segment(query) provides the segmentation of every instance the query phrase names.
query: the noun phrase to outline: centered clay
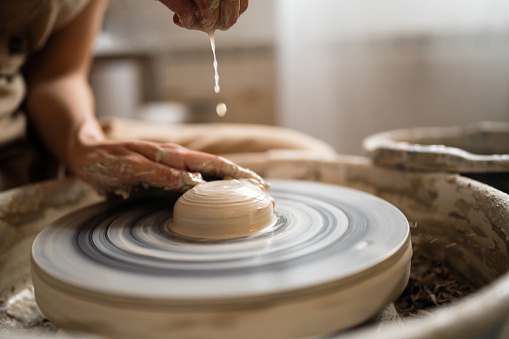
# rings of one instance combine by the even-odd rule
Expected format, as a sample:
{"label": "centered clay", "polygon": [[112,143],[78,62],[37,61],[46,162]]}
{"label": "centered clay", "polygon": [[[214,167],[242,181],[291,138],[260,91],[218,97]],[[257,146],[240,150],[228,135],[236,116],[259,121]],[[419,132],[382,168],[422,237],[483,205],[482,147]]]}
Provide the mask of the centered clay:
{"label": "centered clay", "polygon": [[173,209],[173,220],[169,226],[173,232],[187,237],[216,240],[236,238],[253,234],[259,232],[273,224],[275,220],[273,200],[269,194],[258,186],[251,183],[247,180],[220,180],[200,184],[189,190],[178,199]]}

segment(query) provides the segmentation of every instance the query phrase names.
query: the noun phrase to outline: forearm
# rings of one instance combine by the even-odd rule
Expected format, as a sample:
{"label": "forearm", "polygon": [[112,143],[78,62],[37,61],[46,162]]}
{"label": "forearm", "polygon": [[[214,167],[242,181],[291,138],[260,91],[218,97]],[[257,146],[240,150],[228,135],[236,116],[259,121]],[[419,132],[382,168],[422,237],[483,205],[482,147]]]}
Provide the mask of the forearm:
{"label": "forearm", "polygon": [[177,145],[132,140],[123,142],[106,139],[95,117],[92,92],[87,82],[87,77],[93,53],[93,41],[100,28],[101,21],[106,5],[105,0],[91,0],[84,10],[67,26],[52,35],[43,49],[31,56],[24,68],[24,73],[27,84],[26,111],[35,130],[44,144],[79,177],[102,191],[110,191],[126,195],[133,186],[142,185],[180,191],[187,189],[203,181],[201,174],[208,177],[231,178],[249,178],[265,186],[264,180],[253,172],[242,168],[221,157],[199,152],[194,152]]}
{"label": "forearm", "polygon": [[66,26],[52,34],[43,48],[30,56],[24,68],[24,73],[27,85],[26,110],[30,120],[43,143],[60,159],[68,164],[73,145],[77,143],[95,139],[100,140],[104,137],[94,117],[94,108],[91,90],[87,82],[87,78],[93,54],[93,42],[100,29],[103,15],[107,3],[103,0],[91,0],[75,19]]}
{"label": "forearm", "polygon": [[66,164],[69,160],[69,153],[80,144],[103,140],[104,136],[94,116],[94,105],[91,90],[84,76],[78,73],[54,78],[29,87],[26,103],[26,108],[31,122],[37,131],[42,142],[60,159]]}

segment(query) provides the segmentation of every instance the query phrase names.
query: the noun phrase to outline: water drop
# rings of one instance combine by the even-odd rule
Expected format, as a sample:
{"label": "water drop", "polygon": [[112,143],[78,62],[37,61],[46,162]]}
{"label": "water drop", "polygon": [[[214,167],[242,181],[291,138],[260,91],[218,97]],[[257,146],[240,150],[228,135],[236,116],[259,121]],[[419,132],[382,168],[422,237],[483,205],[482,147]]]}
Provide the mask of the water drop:
{"label": "water drop", "polygon": [[223,117],[225,116],[227,112],[227,108],[225,103],[219,103],[216,107],[216,112],[219,117]]}

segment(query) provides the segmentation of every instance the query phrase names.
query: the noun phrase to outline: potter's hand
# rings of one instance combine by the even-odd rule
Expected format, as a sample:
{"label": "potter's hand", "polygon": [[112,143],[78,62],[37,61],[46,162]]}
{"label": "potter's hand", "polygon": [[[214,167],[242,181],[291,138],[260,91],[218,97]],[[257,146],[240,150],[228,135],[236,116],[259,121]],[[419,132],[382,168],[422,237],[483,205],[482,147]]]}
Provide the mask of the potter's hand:
{"label": "potter's hand", "polygon": [[101,191],[113,192],[127,197],[131,187],[139,185],[162,188],[174,191],[184,191],[204,181],[201,176],[219,178],[251,179],[266,189],[267,185],[262,178],[255,173],[239,166],[221,157],[201,152],[193,151],[175,144],[159,144],[150,142],[138,141],[119,142],[115,141],[101,141],[90,144],[80,146],[68,161],[69,167],[80,177]]}
{"label": "potter's hand", "polygon": [[235,24],[240,15],[248,8],[248,0],[158,0],[175,13],[173,19],[175,24],[186,29],[195,29],[208,32],[215,29],[226,30]]}

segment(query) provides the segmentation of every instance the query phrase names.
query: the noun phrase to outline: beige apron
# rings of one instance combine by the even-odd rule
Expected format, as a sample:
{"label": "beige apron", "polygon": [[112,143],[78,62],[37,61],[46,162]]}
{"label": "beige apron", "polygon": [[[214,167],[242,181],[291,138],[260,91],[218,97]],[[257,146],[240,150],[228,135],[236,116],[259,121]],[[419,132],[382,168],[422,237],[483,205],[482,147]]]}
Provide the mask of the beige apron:
{"label": "beige apron", "polygon": [[89,0],[1,0],[0,5],[0,190],[21,185],[48,177],[56,168],[55,161],[50,161],[51,157],[32,143],[27,128],[27,120],[25,114],[20,110],[25,94],[25,84],[20,70],[29,54],[43,48],[49,37],[53,32],[63,27],[75,17]]}

